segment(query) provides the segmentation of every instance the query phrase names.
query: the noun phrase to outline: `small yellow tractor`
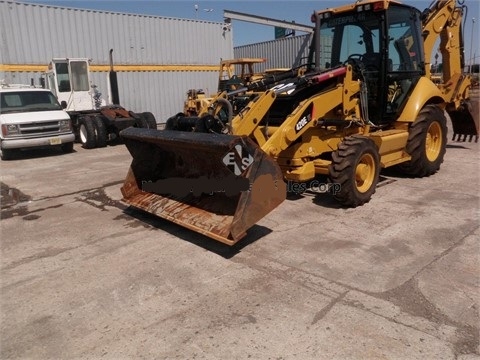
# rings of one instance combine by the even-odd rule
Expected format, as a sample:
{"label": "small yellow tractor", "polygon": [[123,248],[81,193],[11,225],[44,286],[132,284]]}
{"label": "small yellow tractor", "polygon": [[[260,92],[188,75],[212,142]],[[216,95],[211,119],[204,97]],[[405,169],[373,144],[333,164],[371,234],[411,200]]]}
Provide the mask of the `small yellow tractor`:
{"label": "small yellow tractor", "polygon": [[[256,80],[258,80],[263,76],[259,73],[254,72],[254,64],[264,63],[267,60],[263,58],[237,58],[239,59],[223,60],[220,62],[218,87],[217,92],[229,91],[234,90],[239,87],[243,87]],[[190,116],[196,116],[201,113],[203,109],[208,108],[212,101],[212,97],[217,95],[207,95],[203,89],[190,89],[187,93],[187,98],[184,104],[183,114]]]}

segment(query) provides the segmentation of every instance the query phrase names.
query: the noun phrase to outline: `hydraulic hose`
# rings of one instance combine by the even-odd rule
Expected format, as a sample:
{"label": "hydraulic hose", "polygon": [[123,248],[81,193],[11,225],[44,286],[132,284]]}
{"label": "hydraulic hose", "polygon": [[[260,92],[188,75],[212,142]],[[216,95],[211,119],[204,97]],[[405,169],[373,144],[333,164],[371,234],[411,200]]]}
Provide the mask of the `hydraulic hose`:
{"label": "hydraulic hose", "polygon": [[231,102],[224,98],[218,98],[216,101],[227,107],[228,114],[228,128],[229,126],[228,132],[231,133],[232,131],[233,110],[233,108]]}

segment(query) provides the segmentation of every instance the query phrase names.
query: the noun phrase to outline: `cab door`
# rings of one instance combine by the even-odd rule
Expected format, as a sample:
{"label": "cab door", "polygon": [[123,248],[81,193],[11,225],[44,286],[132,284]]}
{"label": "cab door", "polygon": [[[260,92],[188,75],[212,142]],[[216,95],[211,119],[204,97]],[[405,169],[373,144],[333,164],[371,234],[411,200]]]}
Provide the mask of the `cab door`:
{"label": "cab door", "polygon": [[60,102],[65,101],[67,105],[66,111],[84,111],[93,110],[94,106],[91,87],[90,86],[88,59],[66,59],[62,61],[55,61],[55,66],[57,97]]}
{"label": "cab door", "polygon": [[421,36],[421,23],[419,11],[413,8],[395,5],[391,5],[387,13],[387,24],[388,38],[387,36],[388,61],[389,65],[387,69],[387,89],[384,110],[386,118],[396,119],[403,109],[409,96],[415,87],[416,84],[425,73],[423,47]]}

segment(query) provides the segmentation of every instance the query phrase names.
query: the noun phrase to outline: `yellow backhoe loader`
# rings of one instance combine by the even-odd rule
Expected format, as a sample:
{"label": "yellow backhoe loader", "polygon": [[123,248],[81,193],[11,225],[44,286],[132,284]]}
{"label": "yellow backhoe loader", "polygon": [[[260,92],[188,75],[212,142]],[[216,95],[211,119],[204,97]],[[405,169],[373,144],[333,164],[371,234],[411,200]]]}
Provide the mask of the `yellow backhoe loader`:
{"label": "yellow backhoe loader", "polygon": [[[242,238],[250,227],[285,200],[287,184],[307,182],[321,175],[329,177],[333,195],[343,206],[356,207],[368,202],[375,191],[381,169],[396,166],[410,176],[421,177],[432,175],[439,170],[445,154],[447,138],[446,113],[452,118],[454,137],[463,141],[478,140],[478,100],[471,95],[471,78],[463,72],[462,17],[466,6],[454,0],[438,0],[423,12],[393,0],[364,0],[350,5],[313,12],[312,19],[315,28],[309,61],[301,72],[297,69],[266,77],[243,88],[221,93],[213,99],[207,112],[194,117],[180,116],[175,119],[178,131],[126,128],[121,134],[133,158],[122,192],[127,204],[167,219],[229,245],[233,245]],[[439,85],[432,81],[430,68],[433,49],[439,37],[443,63],[443,80]],[[239,95],[248,97],[249,101],[235,114],[231,105]],[[331,51],[318,52],[320,39],[329,42]]]}

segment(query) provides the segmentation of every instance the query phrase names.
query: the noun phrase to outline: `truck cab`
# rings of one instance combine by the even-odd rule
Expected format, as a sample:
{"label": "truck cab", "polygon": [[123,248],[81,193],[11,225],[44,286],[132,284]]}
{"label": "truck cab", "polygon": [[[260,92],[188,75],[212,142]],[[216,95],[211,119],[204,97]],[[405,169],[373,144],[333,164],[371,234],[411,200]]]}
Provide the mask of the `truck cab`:
{"label": "truck cab", "polygon": [[72,112],[93,111],[98,107],[95,101],[94,90],[90,85],[90,77],[89,64],[90,60],[86,58],[57,58],[51,60],[46,74],[48,87],[61,103],[65,102],[67,111]]}

